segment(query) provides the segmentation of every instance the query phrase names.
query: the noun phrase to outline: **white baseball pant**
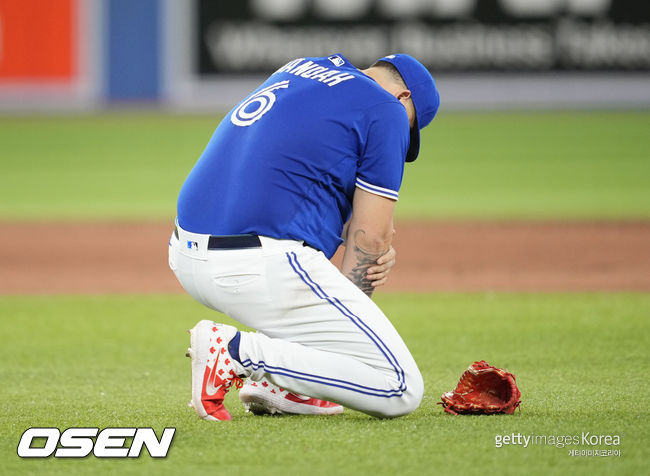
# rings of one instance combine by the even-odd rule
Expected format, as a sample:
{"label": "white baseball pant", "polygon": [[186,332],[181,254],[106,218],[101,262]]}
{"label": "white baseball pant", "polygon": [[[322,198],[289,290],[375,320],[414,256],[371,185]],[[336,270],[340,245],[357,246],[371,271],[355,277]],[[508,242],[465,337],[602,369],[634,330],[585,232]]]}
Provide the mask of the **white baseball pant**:
{"label": "white baseball pant", "polygon": [[281,240],[260,236],[261,248],[226,250],[207,250],[209,235],[191,233],[177,227],[179,238],[172,234],[169,249],[169,264],[185,290],[200,303],[258,331],[241,333],[239,352],[241,362],[254,381],[266,377],[274,384],[296,393],[331,401],[377,417],[395,417],[410,413],[418,407],[423,397],[423,381],[417,365],[400,336],[377,305],[340,272],[322,253],[293,240]]}

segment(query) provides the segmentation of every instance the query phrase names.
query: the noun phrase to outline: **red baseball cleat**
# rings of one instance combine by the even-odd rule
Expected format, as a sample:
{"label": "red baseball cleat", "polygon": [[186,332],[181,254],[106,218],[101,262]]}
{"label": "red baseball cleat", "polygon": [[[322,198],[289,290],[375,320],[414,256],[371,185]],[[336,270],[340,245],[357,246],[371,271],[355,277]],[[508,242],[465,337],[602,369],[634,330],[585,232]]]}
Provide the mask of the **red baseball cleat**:
{"label": "red baseball cleat", "polygon": [[206,320],[202,320],[194,328],[189,331],[191,344],[186,355],[192,359],[192,400],[190,404],[194,409],[199,417],[206,420],[230,420],[233,418],[223,404],[224,397],[231,387],[242,388],[243,382],[236,371],[244,371],[232,358],[228,351],[228,344],[238,331],[235,327],[216,323]]}
{"label": "red baseball cleat", "polygon": [[257,382],[247,380],[241,389],[239,396],[247,412],[251,412],[256,415],[263,414],[286,414],[309,415],[331,415],[343,413],[343,407],[338,404],[292,393],[285,389],[276,386],[266,379],[263,379]]}

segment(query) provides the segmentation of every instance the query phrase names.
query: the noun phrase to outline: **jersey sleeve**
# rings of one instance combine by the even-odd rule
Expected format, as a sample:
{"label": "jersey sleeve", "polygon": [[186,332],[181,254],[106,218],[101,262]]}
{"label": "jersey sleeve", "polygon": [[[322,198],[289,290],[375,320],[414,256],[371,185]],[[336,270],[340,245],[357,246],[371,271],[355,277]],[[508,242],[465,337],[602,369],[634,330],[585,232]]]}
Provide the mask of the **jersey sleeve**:
{"label": "jersey sleeve", "polygon": [[365,145],[364,145],[358,166],[355,186],[363,190],[397,201],[403,175],[405,159],[410,139],[408,117],[404,108],[399,102],[388,102],[376,106],[368,112],[368,125]]}

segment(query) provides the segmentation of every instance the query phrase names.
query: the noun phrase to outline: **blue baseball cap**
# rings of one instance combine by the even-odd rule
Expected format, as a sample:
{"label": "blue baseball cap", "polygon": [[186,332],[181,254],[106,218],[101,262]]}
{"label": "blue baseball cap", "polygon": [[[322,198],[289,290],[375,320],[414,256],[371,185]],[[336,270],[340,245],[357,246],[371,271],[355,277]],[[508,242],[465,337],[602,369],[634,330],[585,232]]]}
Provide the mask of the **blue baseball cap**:
{"label": "blue baseball cap", "polygon": [[379,59],[378,61],[391,63],[398,70],[411,94],[416,114],[415,123],[411,130],[410,143],[406,158],[407,163],[415,161],[419,153],[420,139],[420,130],[427,126],[433,119],[436,114],[440,104],[440,97],[433,78],[425,66],[411,56],[406,54],[392,54]]}

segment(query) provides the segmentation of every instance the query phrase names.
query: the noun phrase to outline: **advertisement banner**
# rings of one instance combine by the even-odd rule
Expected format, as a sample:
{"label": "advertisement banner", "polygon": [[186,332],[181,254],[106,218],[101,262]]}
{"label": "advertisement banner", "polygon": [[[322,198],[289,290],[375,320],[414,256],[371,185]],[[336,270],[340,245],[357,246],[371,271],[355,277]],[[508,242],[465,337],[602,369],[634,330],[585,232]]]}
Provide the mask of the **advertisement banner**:
{"label": "advertisement banner", "polygon": [[0,0],[0,82],[23,82],[72,81],[78,73],[77,32],[77,0]]}
{"label": "advertisement banner", "polygon": [[650,2],[634,0],[279,0],[240,0],[235,2],[197,0],[193,21],[197,28],[193,46],[196,57],[194,73],[200,76],[228,73],[267,72],[295,57],[324,55],[334,52],[342,52],[355,64],[365,66],[387,53],[402,52],[414,55],[433,70],[454,72],[475,71],[650,71]]}

